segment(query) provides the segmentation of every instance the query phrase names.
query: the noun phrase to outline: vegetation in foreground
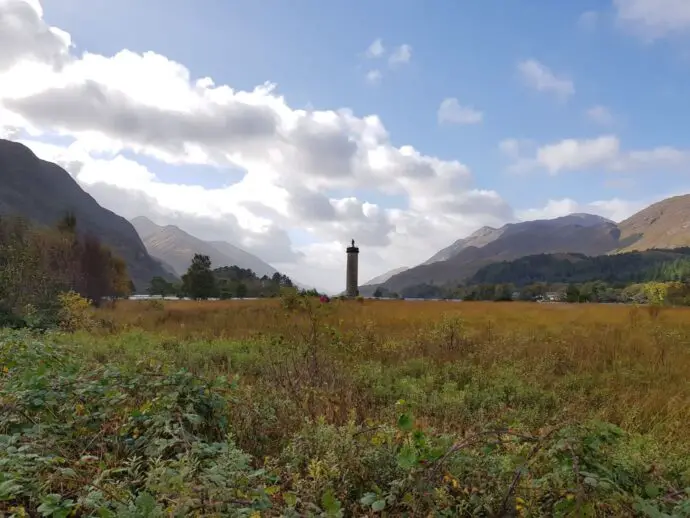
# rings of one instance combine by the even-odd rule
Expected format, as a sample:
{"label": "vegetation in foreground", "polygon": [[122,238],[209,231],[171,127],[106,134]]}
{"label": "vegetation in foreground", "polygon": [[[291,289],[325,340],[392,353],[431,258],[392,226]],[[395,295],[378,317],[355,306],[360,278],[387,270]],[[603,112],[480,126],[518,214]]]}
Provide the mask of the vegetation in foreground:
{"label": "vegetation in foreground", "polygon": [[690,395],[687,374],[690,363],[690,314],[687,310],[519,304],[378,301],[320,303],[314,299],[289,295],[280,300],[209,302],[125,302],[93,312],[82,305],[65,304],[72,326],[92,329],[71,334],[6,331],[0,337],[0,511],[11,516],[376,516],[690,516]]}

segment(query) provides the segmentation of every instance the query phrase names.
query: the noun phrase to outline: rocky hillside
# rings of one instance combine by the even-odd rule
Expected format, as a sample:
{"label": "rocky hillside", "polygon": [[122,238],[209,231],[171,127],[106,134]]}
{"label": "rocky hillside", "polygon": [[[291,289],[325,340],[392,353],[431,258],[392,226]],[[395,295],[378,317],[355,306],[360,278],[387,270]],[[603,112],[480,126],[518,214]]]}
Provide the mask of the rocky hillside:
{"label": "rocky hillside", "polygon": [[621,242],[619,251],[647,250],[653,248],[663,249],[690,246],[690,195],[683,195],[669,198],[654,204],[646,208],[620,223],[619,227],[621,231]]}
{"label": "rocky hillside", "polygon": [[102,207],[63,169],[56,164],[41,160],[27,147],[18,143],[0,139],[0,214],[19,215],[42,225],[54,225],[70,210],[77,218],[77,230],[82,233],[89,233],[97,236],[127,263],[129,274],[133,281],[137,291],[144,291],[153,276],[170,277],[161,264],[150,256],[132,225],[125,219]]}
{"label": "rocky hillside", "polygon": [[132,223],[141,237],[146,248],[149,253],[171,267],[179,275],[183,275],[187,270],[195,253],[206,255],[210,257],[213,267],[236,266],[246,269],[250,269],[260,277],[264,275],[272,276],[276,272],[274,268],[257,257],[229,243],[221,241],[207,242],[189,234],[174,225],[160,226],[149,219],[144,217],[133,218]]}
{"label": "rocky hillside", "polygon": [[376,286],[380,284],[384,283],[393,276],[403,272],[407,270],[407,267],[401,267],[389,271],[371,279],[362,286]]}
{"label": "rocky hillside", "polygon": [[511,260],[525,256],[546,253],[579,253],[587,255],[599,255],[607,253],[618,248],[620,231],[615,223],[602,217],[586,214],[574,214],[550,220],[540,220],[509,224],[497,229],[487,227],[441,251],[423,264],[395,275],[381,285],[390,292],[400,292],[403,288],[420,284],[443,284],[453,281],[461,281],[471,276],[482,267],[493,262]]}

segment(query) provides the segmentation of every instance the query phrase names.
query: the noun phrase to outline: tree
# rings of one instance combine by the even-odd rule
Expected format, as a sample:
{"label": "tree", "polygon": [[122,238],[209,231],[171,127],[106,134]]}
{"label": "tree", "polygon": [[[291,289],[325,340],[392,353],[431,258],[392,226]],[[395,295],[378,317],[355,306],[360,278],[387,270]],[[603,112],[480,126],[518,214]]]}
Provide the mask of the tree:
{"label": "tree", "polygon": [[376,298],[380,298],[383,296],[383,292],[379,286],[374,292],[373,295]]}
{"label": "tree", "polygon": [[175,288],[172,283],[168,282],[163,278],[159,276],[156,276],[151,279],[150,285],[147,291],[151,295],[159,295],[164,297],[175,293]]}
{"label": "tree", "polygon": [[237,298],[243,299],[242,298],[246,297],[247,293],[247,286],[243,283],[238,283],[236,288],[236,292]]}
{"label": "tree", "polygon": [[566,291],[566,301],[569,303],[576,303],[580,301],[580,292],[577,286],[573,284],[568,284]]}
{"label": "tree", "polygon": [[211,261],[208,255],[195,254],[187,273],[183,275],[182,279],[185,292],[193,299],[207,299],[214,296],[216,290],[215,278],[211,267]]}

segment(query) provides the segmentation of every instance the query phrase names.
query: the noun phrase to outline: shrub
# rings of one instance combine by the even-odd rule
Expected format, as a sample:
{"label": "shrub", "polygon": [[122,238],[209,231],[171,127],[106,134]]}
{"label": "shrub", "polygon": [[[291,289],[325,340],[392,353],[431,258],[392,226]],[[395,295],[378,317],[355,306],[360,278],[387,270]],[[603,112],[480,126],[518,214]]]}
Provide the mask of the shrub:
{"label": "shrub", "polygon": [[60,304],[60,308],[58,316],[59,320],[59,325],[62,330],[69,332],[74,332],[80,330],[89,330],[93,329],[95,323],[90,302],[86,299],[77,293],[70,291],[70,292],[59,294],[58,299]]}

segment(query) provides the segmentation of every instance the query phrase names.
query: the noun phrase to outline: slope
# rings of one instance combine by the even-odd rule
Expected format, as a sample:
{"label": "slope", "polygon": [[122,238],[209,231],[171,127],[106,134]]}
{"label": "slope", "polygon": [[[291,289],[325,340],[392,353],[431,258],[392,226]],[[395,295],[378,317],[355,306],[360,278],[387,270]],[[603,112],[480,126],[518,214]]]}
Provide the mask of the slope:
{"label": "slope", "polygon": [[54,225],[70,210],[77,218],[77,228],[79,232],[92,234],[98,237],[127,263],[129,274],[138,292],[144,290],[153,276],[171,277],[159,263],[150,256],[132,225],[125,219],[102,207],[78,185],[69,173],[56,164],[41,160],[27,147],[18,143],[0,139],[0,214],[15,214],[42,225]]}
{"label": "slope", "polygon": [[396,275],[383,284],[384,288],[392,292],[398,292],[407,287],[422,284],[443,284],[453,281],[461,281],[471,276],[481,267],[494,262],[510,260],[525,256],[546,253],[579,253],[587,255],[601,255],[618,248],[620,231],[612,221],[597,216],[586,214],[574,214],[550,220],[540,220],[509,224],[497,229],[486,228],[478,235],[466,239],[474,244],[467,246],[463,243],[456,247],[457,251],[445,260],[426,263]]}
{"label": "slope", "polygon": [[544,254],[527,256],[511,261],[493,263],[483,267],[465,282],[469,285],[484,284],[511,284],[520,287],[538,282],[551,283],[581,283],[597,281],[626,284],[650,281],[690,280],[690,248],[678,248],[670,250],[656,249],[590,257],[580,254]]}
{"label": "slope", "polygon": [[132,223],[141,237],[146,248],[151,255],[158,258],[166,264],[173,268],[178,275],[183,275],[187,270],[195,253],[206,255],[210,257],[213,267],[236,266],[254,271],[259,277],[266,275],[270,276],[276,273],[275,269],[257,257],[228,243],[220,241],[208,242],[200,239],[185,232],[178,227],[170,225],[162,227],[145,217],[133,218]]}
{"label": "slope", "polygon": [[382,274],[371,279],[362,286],[376,286],[380,284],[384,283],[393,276],[406,271],[409,267],[401,267],[386,272]]}
{"label": "slope", "polygon": [[672,248],[686,246],[690,246],[690,195],[683,195],[669,198],[654,204],[640,211],[619,224],[621,232],[621,245],[617,251],[622,252],[636,250],[644,250],[654,248]]}

